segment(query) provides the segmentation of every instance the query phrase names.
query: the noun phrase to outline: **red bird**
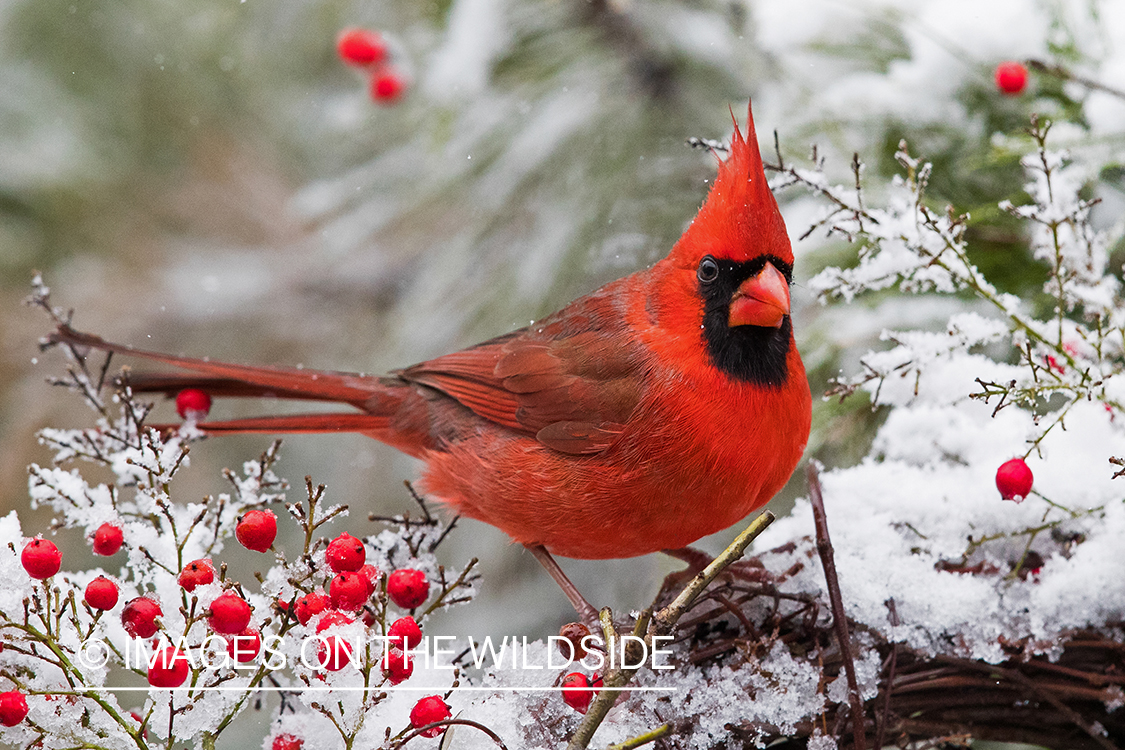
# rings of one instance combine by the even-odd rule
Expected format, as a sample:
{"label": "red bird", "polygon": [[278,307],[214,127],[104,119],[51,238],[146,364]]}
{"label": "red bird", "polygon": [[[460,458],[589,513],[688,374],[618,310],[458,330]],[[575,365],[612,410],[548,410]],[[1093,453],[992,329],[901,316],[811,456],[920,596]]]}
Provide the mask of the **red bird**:
{"label": "red bird", "polygon": [[794,258],[782,217],[766,181],[752,120],[748,118],[746,138],[737,130],[705,204],[668,256],[651,267],[608,284],[534,324],[460,351],[378,377],[306,369],[244,366],[145,352],[61,327],[53,339],[150,359],[199,374],[131,376],[133,390],[175,392],[193,386],[215,396],[264,396],[337,402],[355,407],[359,413],[298,415],[200,423],[206,433],[361,432],[425,461],[421,489],[463,515],[494,525],[533,551],[557,578],[561,573],[543,550],[572,558],[621,558],[681,548],[735,523],[766,502],[785,484],[803,452],[810,429],[811,395],[791,329],[789,289]]}

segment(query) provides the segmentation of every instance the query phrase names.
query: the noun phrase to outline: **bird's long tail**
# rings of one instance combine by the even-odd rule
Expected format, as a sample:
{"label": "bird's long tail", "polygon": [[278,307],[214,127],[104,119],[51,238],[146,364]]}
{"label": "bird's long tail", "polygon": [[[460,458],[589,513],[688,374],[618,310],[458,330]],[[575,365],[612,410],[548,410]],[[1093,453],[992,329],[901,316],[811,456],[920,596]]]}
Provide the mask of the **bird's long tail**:
{"label": "bird's long tail", "polygon": [[360,432],[374,435],[387,429],[400,399],[382,378],[349,373],[285,367],[246,366],[217,361],[174,356],[109,342],[100,337],[60,325],[46,343],[70,345],[81,351],[84,347],[153,361],[187,370],[194,374],[162,373],[129,373],[128,385],[135,392],[163,393],[172,397],[185,388],[199,388],[214,397],[268,397],[341,403],[356,407],[360,412],[285,415],[200,423],[198,427],[208,433],[293,433]]}

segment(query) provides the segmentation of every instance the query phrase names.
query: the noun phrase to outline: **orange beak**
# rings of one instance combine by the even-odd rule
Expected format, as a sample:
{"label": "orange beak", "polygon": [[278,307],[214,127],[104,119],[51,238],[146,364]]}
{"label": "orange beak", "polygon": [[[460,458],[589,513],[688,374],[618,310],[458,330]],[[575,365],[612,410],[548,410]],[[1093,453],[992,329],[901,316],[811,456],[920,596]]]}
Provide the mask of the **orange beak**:
{"label": "orange beak", "polygon": [[744,281],[733,296],[730,304],[728,323],[730,327],[746,325],[779,328],[790,311],[790,299],[788,282],[783,274],[773,265],[767,262],[763,269],[756,275]]}

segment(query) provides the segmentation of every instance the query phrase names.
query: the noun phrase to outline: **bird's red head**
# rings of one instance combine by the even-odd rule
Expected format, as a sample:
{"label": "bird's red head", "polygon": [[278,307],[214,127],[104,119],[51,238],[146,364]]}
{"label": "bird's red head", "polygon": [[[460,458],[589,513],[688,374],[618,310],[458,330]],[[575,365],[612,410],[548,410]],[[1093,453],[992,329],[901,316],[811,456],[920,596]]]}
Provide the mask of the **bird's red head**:
{"label": "bird's red head", "polygon": [[789,287],[792,277],[793,255],[785,225],[767,182],[752,120],[748,118],[745,138],[736,125],[728,156],[720,164],[714,184],[698,214],[666,258],[651,269],[648,308],[653,311],[669,347],[680,347],[685,361],[697,356],[701,346],[706,350],[705,360],[726,377],[777,388],[800,363],[790,361],[793,350]]}
{"label": "bird's red head", "polygon": [[791,245],[779,208],[768,186],[759,149],[752,114],[749,109],[745,137],[740,131],[736,122],[727,158],[720,163],[718,173],[708,197],[694,220],[674,247],[669,258],[675,266],[694,268],[704,256],[739,262],[751,261],[764,255],[771,255],[790,265],[794,262]]}

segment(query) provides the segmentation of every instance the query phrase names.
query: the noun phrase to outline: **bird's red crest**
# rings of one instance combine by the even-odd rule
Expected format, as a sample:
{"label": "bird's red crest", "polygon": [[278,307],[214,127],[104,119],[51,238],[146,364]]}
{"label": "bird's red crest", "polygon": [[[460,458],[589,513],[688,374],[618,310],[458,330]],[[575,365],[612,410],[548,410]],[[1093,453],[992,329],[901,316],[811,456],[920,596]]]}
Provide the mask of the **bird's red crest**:
{"label": "bird's red crest", "polygon": [[727,158],[720,163],[718,173],[708,197],[693,222],[673,249],[671,258],[676,266],[693,267],[706,254],[735,261],[746,261],[764,254],[772,255],[788,263],[793,262],[791,245],[779,208],[767,184],[751,112],[748,111],[745,138],[740,131],[736,122]]}

